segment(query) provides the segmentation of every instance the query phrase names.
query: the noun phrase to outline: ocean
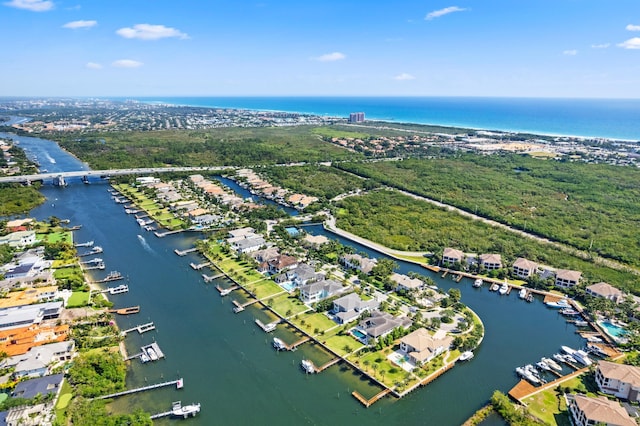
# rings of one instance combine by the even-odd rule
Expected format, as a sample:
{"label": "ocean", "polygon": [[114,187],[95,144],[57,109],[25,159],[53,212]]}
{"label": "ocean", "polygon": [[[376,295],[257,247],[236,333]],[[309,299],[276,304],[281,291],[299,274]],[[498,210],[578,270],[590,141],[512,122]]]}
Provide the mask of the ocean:
{"label": "ocean", "polygon": [[363,111],[367,119],[394,122],[426,124],[477,129],[495,130],[548,135],[556,135],[640,141],[640,99],[575,99],[519,98],[449,97],[142,97],[133,99],[143,102],[159,102],[180,105],[294,112],[328,116],[348,117],[349,113]]}

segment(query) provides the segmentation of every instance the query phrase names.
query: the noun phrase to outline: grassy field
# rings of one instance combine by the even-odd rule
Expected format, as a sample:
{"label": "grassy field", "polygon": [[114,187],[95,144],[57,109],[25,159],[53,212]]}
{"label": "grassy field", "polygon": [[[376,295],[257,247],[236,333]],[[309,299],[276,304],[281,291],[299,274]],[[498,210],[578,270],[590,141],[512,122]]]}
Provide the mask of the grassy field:
{"label": "grassy field", "polygon": [[244,284],[244,286],[255,294],[258,299],[262,299],[279,293],[283,293],[284,289],[270,279],[263,279],[263,280],[253,284]]}
{"label": "grassy field", "polygon": [[59,231],[61,232],[37,233],[36,235],[36,239],[44,242],[51,243],[56,243],[63,242],[71,244],[73,242],[72,231]]}
{"label": "grassy field", "polygon": [[320,334],[320,332],[326,331],[334,327],[336,327],[336,323],[331,320],[323,314],[319,313],[305,313],[307,314],[302,314],[297,317],[290,320],[299,327],[304,330],[308,333],[312,334],[316,334],[316,328]]}
{"label": "grassy field", "polygon": [[333,138],[343,138],[364,139],[369,138],[370,134],[366,133],[346,130],[341,130],[335,127],[319,127],[312,129],[312,133],[317,134],[324,137]]}
{"label": "grassy field", "polygon": [[391,363],[386,357],[393,350],[390,348],[386,348],[380,351],[367,353],[362,356],[355,355],[349,358],[355,363],[357,360],[357,365],[364,371],[382,382],[389,387],[396,387],[398,383],[404,383],[407,378],[411,376],[410,384],[418,380],[401,368]]}
{"label": "grassy field", "polygon": [[[300,301],[297,297],[288,294],[284,294],[273,298],[271,308],[279,314],[284,317],[299,314],[310,309]],[[290,310],[290,312],[287,316],[287,314]]]}
{"label": "grassy field", "polygon": [[81,291],[74,291],[69,299],[67,304],[67,308],[81,307],[87,305],[89,301],[89,292]]}

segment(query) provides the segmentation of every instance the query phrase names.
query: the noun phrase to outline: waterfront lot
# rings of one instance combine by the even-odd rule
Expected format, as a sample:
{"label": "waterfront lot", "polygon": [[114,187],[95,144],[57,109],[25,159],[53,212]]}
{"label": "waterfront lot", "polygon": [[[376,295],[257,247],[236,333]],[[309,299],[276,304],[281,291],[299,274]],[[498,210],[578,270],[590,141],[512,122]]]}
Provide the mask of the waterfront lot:
{"label": "waterfront lot", "polygon": [[305,305],[296,297],[292,296],[287,293],[275,297],[269,300],[273,301],[271,305],[272,309],[283,317],[287,317],[292,315],[296,315],[311,309]]}

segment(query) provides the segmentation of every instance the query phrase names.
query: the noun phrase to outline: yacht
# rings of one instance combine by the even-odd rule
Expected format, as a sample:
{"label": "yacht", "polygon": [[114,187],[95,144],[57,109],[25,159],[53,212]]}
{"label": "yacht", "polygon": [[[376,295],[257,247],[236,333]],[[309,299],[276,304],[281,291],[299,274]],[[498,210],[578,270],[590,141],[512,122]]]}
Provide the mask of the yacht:
{"label": "yacht", "polygon": [[502,295],[504,295],[508,292],[509,288],[508,284],[505,281],[500,287],[499,289],[499,293]]}
{"label": "yacht", "polygon": [[312,362],[312,361],[304,359],[301,361],[301,365],[304,370],[307,374],[315,373],[315,367]]}
{"label": "yacht", "polygon": [[522,288],[519,292],[519,298],[521,299],[525,299],[527,295],[527,290],[524,288]]}
{"label": "yacht", "polygon": [[542,361],[548,366],[555,370],[560,371],[562,370],[562,367],[552,359],[544,357],[540,360]]}
{"label": "yacht", "polygon": [[576,359],[577,361],[586,366],[588,366],[592,364],[592,360],[588,357],[588,353],[583,350],[576,350],[572,355],[572,357]]}
{"label": "yacht", "polygon": [[496,283],[495,283],[491,285],[490,290],[491,291],[497,291],[500,287],[500,285]]}
{"label": "yacht", "polygon": [[562,315],[571,316],[579,315],[580,313],[580,312],[574,309],[570,308],[564,308],[560,310],[560,312]]}
{"label": "yacht", "polygon": [[588,342],[595,343],[601,343],[603,342],[602,338],[601,338],[597,336],[589,336],[587,339]]}
{"label": "yacht", "polygon": [[473,284],[473,287],[478,288],[482,286],[483,284],[483,280],[479,278],[475,280]]}
{"label": "yacht", "polygon": [[593,353],[598,356],[603,357],[608,357],[608,355],[603,349],[596,345],[591,344],[587,344],[587,347],[590,352]]}
{"label": "yacht", "polygon": [[557,301],[551,302],[545,302],[546,305],[551,308],[561,309],[562,308],[571,308],[571,307],[569,303],[566,299],[562,299]]}
{"label": "yacht", "polygon": [[545,361],[541,360],[536,363],[536,366],[542,370],[550,371],[551,369],[551,368]]}
{"label": "yacht", "polygon": [[583,320],[577,320],[573,323],[578,327],[586,327],[588,326],[588,322]]}
{"label": "yacht", "polygon": [[173,416],[187,418],[189,415],[194,416],[200,412],[200,403],[183,406],[180,401],[173,403],[171,413]]}
{"label": "yacht", "polygon": [[281,351],[279,350],[284,350],[287,348],[285,343],[280,339],[276,337],[274,337],[273,340],[273,345],[276,350]]}
{"label": "yacht", "polygon": [[155,350],[151,347],[150,347],[146,350],[150,360],[154,361],[158,360],[158,355],[157,355]]}
{"label": "yacht", "polygon": [[469,351],[466,351],[461,354],[459,358],[460,361],[466,361],[472,359],[474,356],[473,352]]}
{"label": "yacht", "polygon": [[541,382],[539,378],[538,378],[533,374],[525,367],[518,367],[515,372],[533,384],[540,384]]}

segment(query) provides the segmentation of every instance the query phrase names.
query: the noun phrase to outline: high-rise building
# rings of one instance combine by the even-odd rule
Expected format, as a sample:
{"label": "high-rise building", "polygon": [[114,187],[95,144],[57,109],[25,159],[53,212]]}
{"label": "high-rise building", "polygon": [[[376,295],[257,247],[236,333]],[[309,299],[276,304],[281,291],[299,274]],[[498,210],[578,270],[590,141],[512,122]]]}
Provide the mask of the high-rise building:
{"label": "high-rise building", "polygon": [[356,112],[354,113],[350,113],[348,121],[350,123],[360,123],[365,121],[365,116],[364,112]]}

